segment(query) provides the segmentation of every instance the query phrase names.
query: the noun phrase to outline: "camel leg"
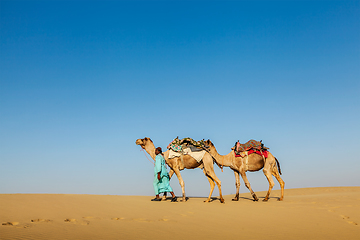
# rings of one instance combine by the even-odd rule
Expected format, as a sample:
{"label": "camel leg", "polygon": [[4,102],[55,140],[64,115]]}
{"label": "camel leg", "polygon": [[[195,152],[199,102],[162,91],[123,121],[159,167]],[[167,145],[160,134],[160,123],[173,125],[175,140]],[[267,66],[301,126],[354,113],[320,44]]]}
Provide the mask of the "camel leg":
{"label": "camel leg", "polygon": [[276,178],[280,185],[281,189],[281,197],[277,200],[282,201],[284,197],[284,187],[285,183],[284,182],[280,176],[280,175],[277,168],[276,169],[276,165],[275,165],[272,172],[272,175]]}
{"label": "camel leg", "polygon": [[183,196],[182,201],[186,201],[185,190],[185,185],[179,170],[178,169],[174,169],[174,171],[179,181],[179,183],[182,189],[182,194]]}
{"label": "camel leg", "polygon": [[245,184],[245,185],[249,190],[251,194],[254,199],[254,201],[258,201],[258,198],[252,189],[250,184],[248,180],[245,172],[244,171],[240,171],[240,174]]}
{"label": "camel leg", "polygon": [[209,202],[212,194],[215,187],[215,183],[213,179],[207,175],[205,169],[203,169],[203,171],[208,180],[210,184],[210,192],[207,200],[203,201],[205,202]]}
{"label": "camel leg", "polygon": [[171,176],[172,177],[174,173],[173,169],[170,169],[169,173],[169,177],[171,180]]}
{"label": "camel leg", "polygon": [[[174,171],[171,167],[169,173],[169,180],[170,180],[174,173]],[[165,192],[163,197],[162,200],[165,201],[166,199],[166,192]]]}
{"label": "camel leg", "polygon": [[234,170],[234,172],[236,183],[235,181],[236,189],[236,193],[235,197],[231,200],[233,201],[237,201],[239,200],[239,196],[240,182],[239,172]]}
{"label": "camel leg", "polygon": [[[223,203],[225,202],[222,195],[221,186],[221,182],[217,177],[215,174],[214,170],[212,157],[208,158],[210,159],[205,159],[205,156],[203,160],[204,166],[204,170],[207,176],[209,176],[217,185],[219,189],[220,200],[222,204]],[[211,196],[212,195],[209,195],[208,200],[209,201]],[[206,161],[207,160],[209,161]]]}
{"label": "camel leg", "polygon": [[269,188],[266,196],[264,200],[262,201],[268,201],[270,194],[271,191],[274,186],[274,182],[272,178],[272,171],[268,168],[270,168],[270,165],[266,165],[268,166],[264,166],[263,171],[269,183]]}

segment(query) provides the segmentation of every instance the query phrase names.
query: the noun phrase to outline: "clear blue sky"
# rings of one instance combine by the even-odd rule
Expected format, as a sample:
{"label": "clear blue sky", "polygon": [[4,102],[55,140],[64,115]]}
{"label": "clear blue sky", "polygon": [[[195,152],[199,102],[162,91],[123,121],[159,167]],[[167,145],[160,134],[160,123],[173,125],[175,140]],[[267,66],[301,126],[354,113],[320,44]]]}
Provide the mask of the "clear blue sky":
{"label": "clear blue sky", "polygon": [[[211,139],[221,154],[227,154],[236,141],[245,142],[251,139],[261,140],[280,161],[286,188],[360,185],[359,128],[360,107],[360,1],[258,1],[200,2],[182,1],[0,1],[0,193],[56,193],[152,195],[153,168],[135,143],[138,138],[148,137],[164,149],[173,138]],[[182,171],[188,196],[208,196],[209,183],[200,169]],[[233,172],[227,168],[223,173],[216,167],[217,176],[222,180],[224,195],[236,192]],[[268,189],[267,181],[262,171],[247,174],[255,192]],[[171,182],[176,194],[182,194],[175,176]],[[242,182],[241,192],[249,192]]]}

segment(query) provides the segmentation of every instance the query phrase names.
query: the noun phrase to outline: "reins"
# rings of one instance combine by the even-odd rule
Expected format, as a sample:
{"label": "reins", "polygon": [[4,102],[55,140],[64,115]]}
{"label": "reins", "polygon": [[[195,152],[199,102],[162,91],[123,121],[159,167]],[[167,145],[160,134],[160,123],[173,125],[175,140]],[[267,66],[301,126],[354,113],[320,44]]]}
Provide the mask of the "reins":
{"label": "reins", "polygon": [[153,163],[154,167],[155,165],[155,163],[150,160],[143,149],[142,147],[140,151],[143,151],[144,153],[144,154],[148,160],[152,163]]}

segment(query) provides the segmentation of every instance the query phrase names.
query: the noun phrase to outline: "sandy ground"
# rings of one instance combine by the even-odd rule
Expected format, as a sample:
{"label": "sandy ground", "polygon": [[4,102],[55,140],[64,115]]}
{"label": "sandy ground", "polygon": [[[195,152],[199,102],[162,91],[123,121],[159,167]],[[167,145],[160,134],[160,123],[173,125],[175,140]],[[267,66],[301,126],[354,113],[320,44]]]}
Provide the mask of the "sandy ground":
{"label": "sandy ground", "polygon": [[[333,187],[323,188],[285,189],[285,198],[283,202],[276,201],[281,192],[273,191],[270,200],[266,202],[255,202],[251,200],[250,194],[241,194],[238,202],[231,201],[232,196],[225,196],[225,204],[221,204],[219,200],[215,197],[211,203],[204,203],[205,198],[198,198],[190,197],[188,201],[172,203],[168,200],[160,202],[151,202],[149,196],[81,195],[53,194],[0,194],[0,239],[148,239],[266,239],[360,239],[360,187]],[[256,192],[261,201],[266,192]]]}

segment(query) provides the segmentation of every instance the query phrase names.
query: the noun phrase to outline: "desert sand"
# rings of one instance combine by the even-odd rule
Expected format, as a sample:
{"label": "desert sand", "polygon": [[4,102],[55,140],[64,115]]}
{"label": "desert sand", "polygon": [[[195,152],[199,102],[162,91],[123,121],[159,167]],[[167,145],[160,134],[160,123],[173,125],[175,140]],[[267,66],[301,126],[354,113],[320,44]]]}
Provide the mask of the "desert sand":
{"label": "desert sand", "polygon": [[[82,195],[58,194],[0,194],[0,239],[142,239],[282,239],[360,239],[360,187],[327,187],[320,188],[286,189],[284,201],[276,201],[280,195],[279,190],[273,191],[269,202],[253,202],[249,193],[241,193],[239,202],[233,202],[230,195],[225,196],[225,204],[220,203],[219,199],[215,197],[211,203],[202,202],[207,198],[189,197],[188,202],[179,202],[173,203],[169,200],[158,202],[150,202],[151,196]],[[266,192],[256,192],[262,201]]]}

